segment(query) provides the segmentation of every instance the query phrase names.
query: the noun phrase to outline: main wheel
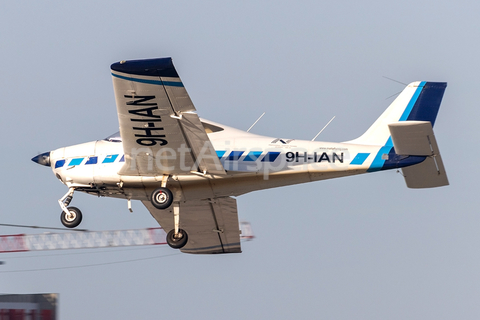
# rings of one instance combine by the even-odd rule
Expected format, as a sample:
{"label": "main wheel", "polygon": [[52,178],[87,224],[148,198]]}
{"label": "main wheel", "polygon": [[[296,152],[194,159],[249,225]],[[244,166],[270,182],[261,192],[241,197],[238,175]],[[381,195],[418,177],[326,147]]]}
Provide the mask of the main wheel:
{"label": "main wheel", "polygon": [[165,209],[169,207],[172,204],[173,200],[173,195],[172,193],[169,189],[161,187],[157,189],[152,192],[151,197],[151,201],[152,205],[156,207],[158,209]]}
{"label": "main wheel", "polygon": [[183,247],[187,244],[188,240],[188,236],[186,232],[182,229],[179,229],[177,237],[175,237],[175,231],[173,228],[167,235],[166,239],[169,246],[175,249],[179,249]]}
{"label": "main wheel", "polygon": [[78,226],[81,223],[82,219],[82,214],[80,210],[78,208],[74,207],[68,207],[69,214],[66,214],[66,213],[62,211],[61,216],[61,221],[64,226],[68,228],[74,228]]}

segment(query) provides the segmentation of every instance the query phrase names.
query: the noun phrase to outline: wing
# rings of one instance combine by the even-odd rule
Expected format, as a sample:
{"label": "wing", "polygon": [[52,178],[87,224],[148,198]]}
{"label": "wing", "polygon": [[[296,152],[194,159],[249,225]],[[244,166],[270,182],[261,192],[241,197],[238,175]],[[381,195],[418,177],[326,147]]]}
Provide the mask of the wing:
{"label": "wing", "polygon": [[125,157],[125,164],[118,174],[125,175],[143,175],[184,174],[193,171],[214,174],[226,174],[197,114],[193,113],[195,108],[174,67],[171,58],[124,61],[112,64],[111,68],[120,129]]}
{"label": "wing", "polygon": [[[234,198],[229,197],[227,198],[218,198],[210,200],[188,201],[180,203],[180,227],[188,233],[188,242],[181,250],[182,252],[196,254],[231,253],[241,253],[240,234],[236,202]],[[161,210],[154,208],[150,201],[142,201],[147,208],[164,230],[168,231],[174,229],[173,220],[173,209]]]}

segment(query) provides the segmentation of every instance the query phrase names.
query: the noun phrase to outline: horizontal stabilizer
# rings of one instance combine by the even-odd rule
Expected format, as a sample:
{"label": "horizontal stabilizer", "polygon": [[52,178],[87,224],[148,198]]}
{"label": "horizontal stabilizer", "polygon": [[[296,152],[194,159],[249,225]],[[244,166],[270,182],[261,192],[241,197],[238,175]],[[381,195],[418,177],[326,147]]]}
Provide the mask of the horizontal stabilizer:
{"label": "horizontal stabilizer", "polygon": [[403,121],[394,123],[388,125],[391,134],[392,140],[396,153],[400,155],[426,156],[426,158],[422,163],[408,167],[402,168],[406,183],[409,188],[427,188],[444,186],[449,184],[445,169],[440,154],[430,121]]}
{"label": "horizontal stabilizer", "polygon": [[396,153],[401,155],[429,156],[433,155],[433,151],[430,137],[434,137],[433,129],[431,123],[428,121],[404,121],[393,123],[388,125]]}

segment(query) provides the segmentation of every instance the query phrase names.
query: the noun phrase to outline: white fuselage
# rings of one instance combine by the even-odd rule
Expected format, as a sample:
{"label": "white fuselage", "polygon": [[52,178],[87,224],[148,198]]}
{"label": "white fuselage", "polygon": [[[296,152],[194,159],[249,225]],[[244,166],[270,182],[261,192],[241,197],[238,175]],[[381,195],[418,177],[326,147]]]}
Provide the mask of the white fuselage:
{"label": "white fuselage", "polygon": [[[208,135],[227,174],[212,176],[207,173],[208,177],[186,171],[185,175],[180,174],[172,175],[168,181],[168,186],[180,201],[194,200],[228,196],[236,196],[257,190],[345,176],[380,170],[383,162],[374,161],[383,147],[343,143],[336,143],[280,139],[256,135],[221,125],[215,124],[224,130],[210,133]],[[78,190],[103,196],[142,200],[147,200],[151,192],[161,184],[163,176],[131,176],[117,174],[125,163],[122,143],[103,140],[99,140],[58,149],[50,153],[52,171],[67,187],[74,187]]]}

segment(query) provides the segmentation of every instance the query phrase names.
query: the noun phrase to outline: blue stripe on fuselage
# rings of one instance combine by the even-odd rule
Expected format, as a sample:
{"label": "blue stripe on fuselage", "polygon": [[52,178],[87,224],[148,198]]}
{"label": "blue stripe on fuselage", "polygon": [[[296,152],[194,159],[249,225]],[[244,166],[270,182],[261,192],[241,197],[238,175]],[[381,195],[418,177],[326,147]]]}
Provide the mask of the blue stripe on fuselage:
{"label": "blue stripe on fuselage", "polygon": [[350,163],[350,165],[362,165],[366,159],[367,159],[370,154],[371,153],[358,153]]}
{"label": "blue stripe on fuselage", "polygon": [[[386,160],[384,156],[385,155],[389,156],[388,155],[393,148],[392,146],[387,145],[382,147],[381,147],[379,151],[375,157],[367,172],[373,172],[381,170]],[[391,141],[391,138],[388,140]]]}

